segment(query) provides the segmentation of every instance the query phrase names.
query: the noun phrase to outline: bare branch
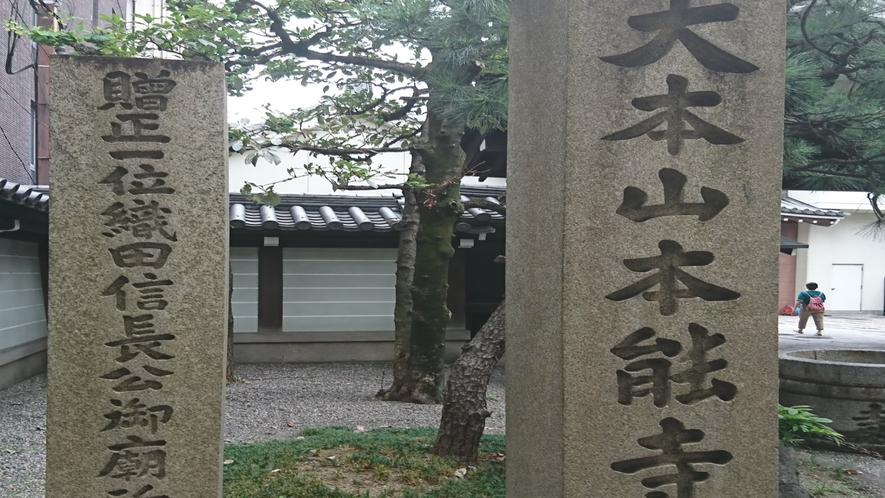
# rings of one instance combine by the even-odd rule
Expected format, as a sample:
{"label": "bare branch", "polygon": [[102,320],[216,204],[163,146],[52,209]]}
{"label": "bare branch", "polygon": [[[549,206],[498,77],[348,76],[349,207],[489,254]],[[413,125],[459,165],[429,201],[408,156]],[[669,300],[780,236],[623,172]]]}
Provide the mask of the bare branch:
{"label": "bare branch", "polygon": [[309,38],[295,42],[285,27],[285,23],[276,10],[270,8],[255,0],[245,0],[265,11],[271,20],[270,30],[280,39],[283,51],[310,60],[333,63],[348,64],[387,70],[418,78],[424,75],[425,69],[412,65],[404,64],[399,62],[367,57],[348,56],[312,50],[310,47],[333,33],[327,29],[318,32]]}
{"label": "bare branch", "polygon": [[409,152],[420,149],[420,147],[386,147],[364,148],[346,148],[324,147],[301,145],[284,143],[279,146],[289,149],[293,154],[302,151],[312,152],[325,155],[338,156],[374,155],[380,153],[392,153]]}
{"label": "bare branch", "polygon": [[413,93],[411,97],[403,99],[405,103],[401,108],[391,113],[382,113],[380,116],[384,122],[388,122],[403,118],[414,108],[420,97],[421,92],[417,87],[413,87]]}
{"label": "bare branch", "polygon": [[373,190],[392,189],[404,190],[412,188],[404,184],[391,184],[375,186],[359,185],[340,185],[334,182],[331,182],[335,190],[371,191]]}
{"label": "bare branch", "polygon": [[[385,147],[389,147],[396,143],[400,142],[400,141],[417,136],[421,133],[422,129],[417,127],[416,129],[407,133],[402,134],[390,140],[383,145]],[[418,150],[419,147],[416,147],[412,150]]]}

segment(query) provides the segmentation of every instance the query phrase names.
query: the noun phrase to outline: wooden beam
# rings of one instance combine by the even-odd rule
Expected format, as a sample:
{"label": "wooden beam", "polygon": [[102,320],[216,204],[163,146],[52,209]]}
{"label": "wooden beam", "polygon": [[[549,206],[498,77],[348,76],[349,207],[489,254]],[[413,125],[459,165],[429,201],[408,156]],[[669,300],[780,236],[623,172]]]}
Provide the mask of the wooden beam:
{"label": "wooden beam", "polygon": [[258,333],[282,333],[283,313],[283,260],[282,247],[267,247],[263,246],[258,248]]}

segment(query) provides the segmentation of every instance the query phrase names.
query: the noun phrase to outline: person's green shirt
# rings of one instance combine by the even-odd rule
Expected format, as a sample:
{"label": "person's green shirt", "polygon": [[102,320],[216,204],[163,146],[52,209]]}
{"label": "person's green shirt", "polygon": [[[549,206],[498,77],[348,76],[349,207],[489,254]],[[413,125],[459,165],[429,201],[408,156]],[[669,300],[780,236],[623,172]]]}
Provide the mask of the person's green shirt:
{"label": "person's green shirt", "polygon": [[807,306],[810,302],[811,297],[821,297],[822,301],[826,302],[826,297],[824,293],[820,291],[814,290],[807,290],[799,293],[797,297],[797,301],[801,301]]}

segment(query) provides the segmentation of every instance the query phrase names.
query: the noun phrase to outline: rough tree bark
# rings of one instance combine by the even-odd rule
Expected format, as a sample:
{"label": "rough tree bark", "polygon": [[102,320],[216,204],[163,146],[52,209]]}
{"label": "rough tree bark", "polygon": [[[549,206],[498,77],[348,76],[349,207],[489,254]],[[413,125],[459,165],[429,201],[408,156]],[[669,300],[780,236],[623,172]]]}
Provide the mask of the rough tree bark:
{"label": "rough tree bark", "polygon": [[[385,401],[408,401],[411,397],[408,387],[413,302],[412,293],[416,253],[416,239],[419,226],[419,216],[416,195],[412,189],[403,189],[405,204],[403,210],[397,262],[396,281],[396,301],[394,314],[395,334],[393,378],[391,387],[379,391],[376,396]],[[424,174],[420,156],[413,152],[412,163],[410,170],[412,174]]]}
{"label": "rough tree bark", "polygon": [[450,368],[438,435],[432,453],[441,456],[456,457],[471,466],[477,463],[480,440],[483,433],[486,419],[492,414],[486,409],[486,398],[487,388],[492,371],[505,351],[505,304],[503,301],[490,317],[470,343],[464,346],[462,354]]}
{"label": "rough tree bark", "polygon": [[232,297],[234,285],[233,282],[233,274],[232,267],[229,267],[229,286],[228,309],[227,346],[226,379],[229,384],[235,381],[233,350],[234,342],[234,317],[232,307]]}
{"label": "rough tree bark", "polygon": [[[455,250],[452,245],[453,227],[463,209],[460,199],[460,181],[462,170],[463,154],[460,148],[460,131],[440,118],[431,109],[426,118],[428,146],[419,151],[426,170],[426,181],[434,186],[418,197],[420,222],[417,238],[414,281],[412,294],[413,302],[412,329],[410,348],[408,390],[411,396],[409,401],[416,403],[441,403],[441,390],[444,371],[445,334],[451,314],[447,307],[448,281],[448,264]],[[434,107],[432,95],[429,110]]]}

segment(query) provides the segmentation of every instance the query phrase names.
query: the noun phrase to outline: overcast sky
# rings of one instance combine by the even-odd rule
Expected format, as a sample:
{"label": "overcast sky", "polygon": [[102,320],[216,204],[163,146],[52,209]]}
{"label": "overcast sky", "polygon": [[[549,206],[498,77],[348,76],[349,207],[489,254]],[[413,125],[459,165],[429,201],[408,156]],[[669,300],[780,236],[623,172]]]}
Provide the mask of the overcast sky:
{"label": "overcast sky", "polygon": [[245,117],[253,122],[263,120],[265,111],[262,106],[270,103],[273,110],[282,111],[290,111],[300,107],[307,107],[318,102],[322,95],[322,86],[316,85],[302,86],[299,80],[282,80],[275,82],[267,81],[262,79],[252,82],[253,89],[241,97],[228,97],[228,117],[230,122],[235,122]]}

